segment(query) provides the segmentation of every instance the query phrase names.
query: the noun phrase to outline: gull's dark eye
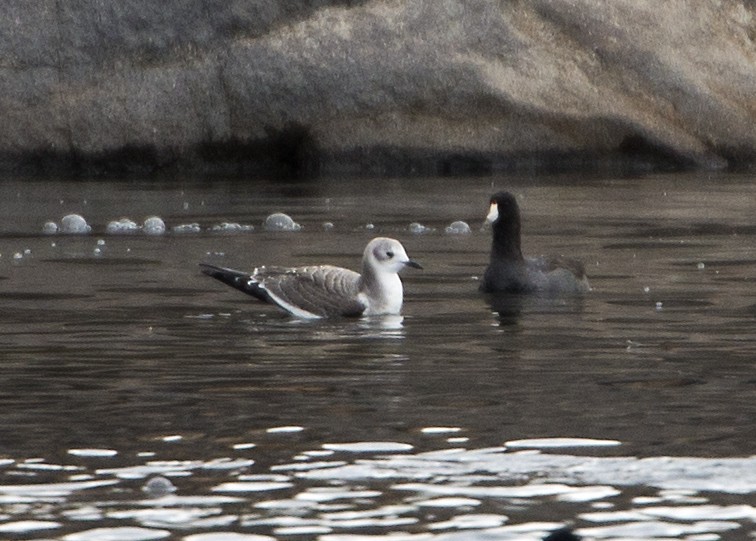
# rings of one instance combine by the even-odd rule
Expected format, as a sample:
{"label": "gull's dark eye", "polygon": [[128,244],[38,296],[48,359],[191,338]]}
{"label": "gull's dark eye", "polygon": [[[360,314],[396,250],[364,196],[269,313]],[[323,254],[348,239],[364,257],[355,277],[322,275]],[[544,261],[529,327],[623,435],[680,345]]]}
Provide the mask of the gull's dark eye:
{"label": "gull's dark eye", "polygon": [[387,250],[386,255],[389,259],[393,258],[394,254],[393,251],[388,251]]}

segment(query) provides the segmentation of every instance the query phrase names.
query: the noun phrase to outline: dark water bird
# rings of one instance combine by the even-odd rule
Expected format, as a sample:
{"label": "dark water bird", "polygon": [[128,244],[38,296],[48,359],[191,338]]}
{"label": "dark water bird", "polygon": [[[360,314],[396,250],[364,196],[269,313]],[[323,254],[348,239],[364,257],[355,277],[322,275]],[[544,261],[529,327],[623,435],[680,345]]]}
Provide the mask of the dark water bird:
{"label": "dark water bird", "polygon": [[498,192],[491,197],[489,211],[486,221],[492,224],[493,237],[489,264],[484,273],[480,286],[480,291],[488,293],[540,293],[548,295],[573,294],[585,293],[591,289],[583,265],[578,261],[562,257],[548,257],[524,258],[521,247],[521,220],[519,207],[514,196],[508,192]]}
{"label": "dark water bird", "polygon": [[571,529],[567,528],[559,528],[561,529],[552,532],[543,539],[543,541],[581,541],[581,537],[575,534]]}
{"label": "dark water bird", "polygon": [[200,263],[203,273],[258,299],[277,306],[297,317],[304,318],[354,317],[378,315],[395,315],[400,313],[403,302],[403,287],[398,273],[406,267],[422,268],[419,264],[409,258],[402,244],[395,239],[380,237],[371,240],[364,249],[361,273],[330,265],[291,267],[257,267],[251,273]]}

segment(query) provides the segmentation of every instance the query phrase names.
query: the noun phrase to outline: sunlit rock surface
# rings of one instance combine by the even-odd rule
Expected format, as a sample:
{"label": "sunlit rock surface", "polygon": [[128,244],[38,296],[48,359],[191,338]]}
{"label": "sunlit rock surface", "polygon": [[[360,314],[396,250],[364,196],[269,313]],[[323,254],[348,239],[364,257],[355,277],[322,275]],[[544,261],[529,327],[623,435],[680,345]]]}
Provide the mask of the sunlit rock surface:
{"label": "sunlit rock surface", "polygon": [[737,0],[665,3],[642,0],[537,0],[532,2],[339,0],[307,2],[169,0],[165,2],[100,0],[23,2],[16,0],[0,4],[0,112],[0,167],[7,170],[208,168],[229,171],[275,171],[291,175],[330,172],[488,172],[552,161],[571,167],[617,159],[653,165],[715,167],[752,165],[756,159],[756,61],[754,3]]}

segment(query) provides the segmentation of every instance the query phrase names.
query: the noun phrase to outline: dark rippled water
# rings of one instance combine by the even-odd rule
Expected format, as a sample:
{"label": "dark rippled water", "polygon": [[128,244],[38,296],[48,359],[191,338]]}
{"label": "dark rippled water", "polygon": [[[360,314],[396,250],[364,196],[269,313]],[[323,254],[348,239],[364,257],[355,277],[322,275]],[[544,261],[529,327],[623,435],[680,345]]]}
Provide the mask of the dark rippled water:
{"label": "dark rippled water", "polygon": [[[72,541],[174,539],[192,541],[279,539],[332,541],[540,539],[548,531],[569,524],[588,539],[752,539],[756,514],[756,376],[756,182],[753,176],[606,178],[325,180],[307,185],[234,181],[109,182],[2,181],[0,221],[0,538]],[[263,263],[332,263],[357,269],[364,244],[376,234],[398,237],[426,270],[405,272],[405,317],[305,322],[288,318],[198,273],[200,260],[241,268]],[[493,307],[475,291],[487,258],[490,233],[479,230],[492,188],[515,191],[524,214],[524,249],[528,254],[563,253],[584,259],[595,291],[581,299],[506,299]],[[159,215],[169,227],[164,235],[106,233],[107,223],[125,216],[137,222]],[[42,234],[43,224],[73,212],[83,215],[93,228],[88,235]],[[296,232],[264,232],[261,221],[276,210],[290,214],[303,228]],[[444,228],[457,219],[471,224],[469,235],[448,235]],[[211,231],[227,222],[254,225],[254,231]],[[201,231],[173,231],[174,227],[196,223]]]}

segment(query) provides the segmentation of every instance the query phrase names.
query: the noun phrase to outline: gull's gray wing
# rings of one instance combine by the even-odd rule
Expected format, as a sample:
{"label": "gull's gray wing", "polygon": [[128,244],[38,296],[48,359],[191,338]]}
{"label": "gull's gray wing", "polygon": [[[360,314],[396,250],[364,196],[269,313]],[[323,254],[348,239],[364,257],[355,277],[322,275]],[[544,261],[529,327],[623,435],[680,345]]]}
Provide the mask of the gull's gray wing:
{"label": "gull's gray wing", "polygon": [[273,267],[260,267],[251,275],[251,279],[267,294],[269,301],[299,317],[309,317],[360,316],[367,306],[359,297],[360,275],[348,269],[327,265],[289,268]]}

